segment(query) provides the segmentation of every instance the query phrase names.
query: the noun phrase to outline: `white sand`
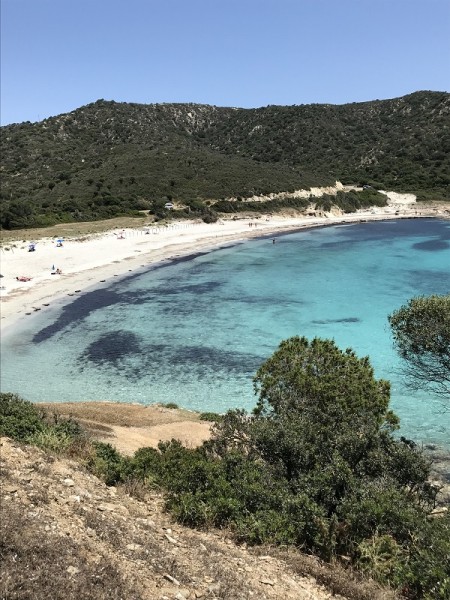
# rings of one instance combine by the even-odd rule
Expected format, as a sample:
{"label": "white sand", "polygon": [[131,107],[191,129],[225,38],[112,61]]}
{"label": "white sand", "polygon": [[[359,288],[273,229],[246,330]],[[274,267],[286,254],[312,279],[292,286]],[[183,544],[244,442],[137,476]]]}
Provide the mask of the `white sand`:
{"label": "white sand", "polygon": [[[436,209],[431,212],[418,211],[416,206],[403,206],[399,213],[394,207],[372,209],[368,211],[339,216],[292,218],[271,217],[269,221],[264,218],[220,221],[214,224],[180,222],[168,227],[149,227],[149,234],[143,229],[124,229],[123,240],[118,230],[87,237],[80,241],[73,239],[65,239],[62,247],[57,247],[55,239],[43,239],[37,243],[35,252],[28,252],[28,242],[17,242],[13,244],[4,244],[1,248],[1,330],[12,325],[36,310],[45,310],[46,305],[56,298],[80,292],[100,282],[156,262],[189,254],[201,249],[207,249],[242,239],[309,227],[341,223],[392,218],[437,215]],[[29,282],[21,282],[16,280],[17,276],[32,277]],[[62,275],[51,274],[53,266],[62,270]]]}

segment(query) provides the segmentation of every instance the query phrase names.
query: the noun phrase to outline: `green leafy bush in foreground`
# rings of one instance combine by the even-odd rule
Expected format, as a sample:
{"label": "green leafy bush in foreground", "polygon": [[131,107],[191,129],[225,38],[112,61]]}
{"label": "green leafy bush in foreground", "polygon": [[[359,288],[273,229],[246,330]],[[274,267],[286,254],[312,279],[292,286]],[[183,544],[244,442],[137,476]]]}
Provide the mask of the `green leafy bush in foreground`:
{"label": "green leafy bush in foreground", "polygon": [[429,517],[435,505],[437,489],[428,483],[430,463],[413,442],[394,436],[399,421],[389,408],[390,390],[388,382],[375,379],[368,358],[359,359],[351,350],[341,351],[332,341],[294,337],[283,342],[275,353],[257,372],[254,383],[259,400],[252,416],[241,410],[230,411],[215,425],[213,439],[196,449],[186,449],[177,441],[160,444],[159,451],[143,448],[123,467],[123,477],[133,473],[143,480],[167,489],[167,507],[180,522],[197,527],[217,526],[231,529],[238,540],[253,544],[265,543],[297,546],[328,561],[344,556],[356,567],[383,583],[399,589],[406,598],[445,599],[450,594],[450,519]]}

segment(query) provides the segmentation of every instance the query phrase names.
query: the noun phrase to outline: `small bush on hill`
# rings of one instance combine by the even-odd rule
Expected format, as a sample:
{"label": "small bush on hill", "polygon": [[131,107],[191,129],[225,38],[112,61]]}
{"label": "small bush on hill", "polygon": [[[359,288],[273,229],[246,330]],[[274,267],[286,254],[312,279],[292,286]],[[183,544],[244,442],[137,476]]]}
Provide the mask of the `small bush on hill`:
{"label": "small bush on hill", "polygon": [[200,420],[216,422],[221,421],[223,417],[221,414],[213,412],[204,412],[199,415]]}
{"label": "small bush on hill", "polygon": [[44,415],[36,406],[13,393],[0,393],[0,435],[10,437],[19,441],[26,441],[28,437],[41,431],[45,428]]}
{"label": "small bush on hill", "polygon": [[68,449],[72,443],[83,435],[83,430],[79,424],[72,420],[62,420],[55,418],[52,423],[47,414],[37,406],[13,393],[0,393],[0,435],[12,438],[21,442],[33,444],[45,449],[57,452],[62,452]]}
{"label": "small bush on hill", "polygon": [[94,452],[86,459],[86,466],[96,475],[104,480],[107,485],[114,485],[119,482],[124,481],[125,477],[125,466],[127,462],[126,458],[121,456],[119,452],[109,443],[98,442],[94,442],[93,445]]}

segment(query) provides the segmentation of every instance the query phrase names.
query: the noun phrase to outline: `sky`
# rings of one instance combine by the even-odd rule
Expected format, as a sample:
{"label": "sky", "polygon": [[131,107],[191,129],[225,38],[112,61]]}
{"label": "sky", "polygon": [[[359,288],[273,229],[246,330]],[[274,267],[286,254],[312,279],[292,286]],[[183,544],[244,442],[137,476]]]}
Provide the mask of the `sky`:
{"label": "sky", "polygon": [[119,102],[154,103],[186,102],[247,108],[271,105],[295,105],[315,103],[340,104],[398,97],[420,90],[450,91],[450,0],[1,0],[1,124],[40,120],[73,110],[102,98]]}

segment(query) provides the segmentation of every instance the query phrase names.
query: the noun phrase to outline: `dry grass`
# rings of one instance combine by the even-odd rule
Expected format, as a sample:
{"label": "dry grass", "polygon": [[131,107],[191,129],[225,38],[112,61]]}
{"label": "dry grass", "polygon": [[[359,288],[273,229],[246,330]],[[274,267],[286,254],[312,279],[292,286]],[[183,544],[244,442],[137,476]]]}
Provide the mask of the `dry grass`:
{"label": "dry grass", "polygon": [[117,600],[125,598],[131,600],[141,600],[142,596],[127,585],[113,567],[102,558],[97,564],[89,563],[83,555],[83,550],[69,537],[47,532],[44,526],[50,527],[49,523],[44,524],[35,514],[26,513],[23,506],[19,507],[11,502],[4,502],[2,508],[2,526],[0,530],[0,588],[2,600],[78,600],[82,598],[93,600]]}
{"label": "dry grass", "polygon": [[50,413],[84,422],[90,422],[104,426],[113,425],[131,427],[147,427],[184,421],[200,421],[198,414],[184,409],[171,409],[156,405],[147,406],[109,402],[71,402],[67,403],[43,403],[38,405]]}
{"label": "dry grass", "polygon": [[148,496],[149,492],[149,487],[147,483],[139,479],[133,478],[128,478],[124,483],[119,486],[122,492],[142,502],[145,502]]}
{"label": "dry grass", "polygon": [[[147,574],[155,574],[161,576],[168,573],[182,584],[189,584],[191,580],[189,570],[183,566],[178,558],[171,553],[171,548],[167,549],[154,529],[140,526],[137,530],[132,528],[129,522],[121,522],[116,519],[112,520],[106,515],[101,514],[95,511],[84,511],[79,513],[86,527],[95,532],[97,539],[107,544],[112,552],[118,555],[128,555],[135,561],[139,561],[146,564],[148,568]],[[124,546],[132,544],[140,546],[140,550],[129,550]]]}
{"label": "dry grass", "polygon": [[111,229],[132,228],[141,227],[150,220],[148,216],[140,217],[120,217],[108,220],[88,222],[72,223],[60,224],[46,228],[20,229],[10,231],[6,230],[1,230],[1,243],[8,243],[12,241],[19,241],[32,239],[37,240],[50,237],[74,237],[102,233]]}
{"label": "dry grass", "polygon": [[[271,549],[270,554],[273,556],[278,557],[298,575],[312,577],[334,595],[344,596],[348,600],[397,600],[402,597],[393,591],[383,587],[372,580],[363,577],[349,568],[349,570],[338,564],[329,565],[312,556],[306,555],[296,551],[291,552],[280,549]],[[259,548],[256,553],[264,553],[263,549]]]}

